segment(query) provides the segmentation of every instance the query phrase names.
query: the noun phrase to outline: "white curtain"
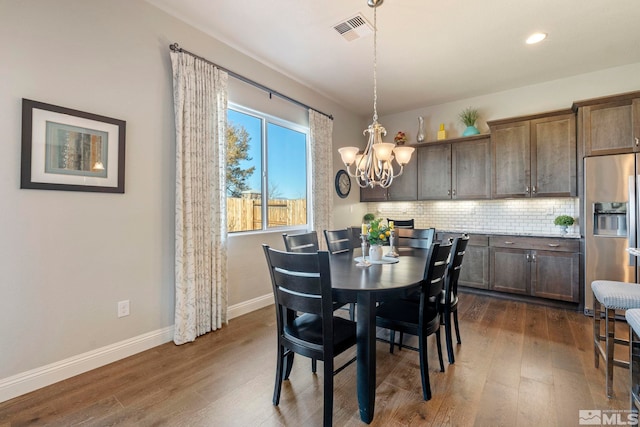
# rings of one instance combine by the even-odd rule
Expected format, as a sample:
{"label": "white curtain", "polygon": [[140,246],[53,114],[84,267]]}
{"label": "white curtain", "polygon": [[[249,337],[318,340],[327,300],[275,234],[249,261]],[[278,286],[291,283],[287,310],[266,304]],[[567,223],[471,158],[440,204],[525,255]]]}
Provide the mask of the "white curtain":
{"label": "white curtain", "polygon": [[[318,232],[320,237],[324,229],[333,229],[333,173],[332,140],[333,120],[325,115],[314,110],[310,109],[309,115],[311,146],[312,182],[312,204],[313,208],[312,219],[312,229]],[[326,249],[325,238],[319,238],[320,247]]]}
{"label": "white curtain", "polygon": [[192,341],[198,336],[219,328],[227,321],[227,239],[225,178],[227,87],[228,74],[203,61],[183,52],[170,52],[172,62],[176,135],[175,259],[175,322],[174,343],[181,344]]}

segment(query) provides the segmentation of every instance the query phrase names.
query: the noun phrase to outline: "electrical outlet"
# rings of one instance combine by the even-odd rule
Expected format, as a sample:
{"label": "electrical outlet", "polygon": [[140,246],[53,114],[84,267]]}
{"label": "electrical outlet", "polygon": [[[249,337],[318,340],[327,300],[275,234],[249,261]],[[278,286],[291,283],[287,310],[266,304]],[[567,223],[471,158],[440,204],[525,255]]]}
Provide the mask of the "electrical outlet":
{"label": "electrical outlet", "polygon": [[130,302],[129,300],[126,300],[118,302],[117,309],[117,313],[118,317],[124,317],[129,315],[130,313]]}

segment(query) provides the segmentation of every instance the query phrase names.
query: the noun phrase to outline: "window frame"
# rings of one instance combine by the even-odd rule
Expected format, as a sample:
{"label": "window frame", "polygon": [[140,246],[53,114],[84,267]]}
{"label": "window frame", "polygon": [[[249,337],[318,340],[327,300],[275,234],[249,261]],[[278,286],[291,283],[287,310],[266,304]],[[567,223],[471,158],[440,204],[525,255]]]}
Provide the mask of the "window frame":
{"label": "window frame", "polygon": [[[313,174],[313,166],[311,160],[310,127],[286,120],[273,115],[232,102],[228,102],[227,110],[233,110],[236,112],[249,115],[261,120],[261,139],[260,143],[261,151],[261,166],[262,170],[261,183],[261,199],[262,203],[261,216],[262,229],[257,230],[228,231],[228,236],[267,233],[290,231],[302,231],[311,229],[312,214],[311,181]],[[268,179],[269,175],[268,166],[269,140],[268,131],[268,124],[276,125],[305,135],[306,187],[306,224],[268,227]]]}

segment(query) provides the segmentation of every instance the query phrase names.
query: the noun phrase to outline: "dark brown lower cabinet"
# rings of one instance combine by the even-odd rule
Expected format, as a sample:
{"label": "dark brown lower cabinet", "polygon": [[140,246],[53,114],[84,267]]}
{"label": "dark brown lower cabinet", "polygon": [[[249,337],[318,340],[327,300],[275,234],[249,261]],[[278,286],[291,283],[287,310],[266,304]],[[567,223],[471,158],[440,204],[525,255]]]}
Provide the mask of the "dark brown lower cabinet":
{"label": "dark brown lower cabinet", "polygon": [[490,241],[490,257],[491,279],[490,290],[505,292],[570,302],[579,302],[579,241],[571,239],[497,236],[491,236]]}
{"label": "dark brown lower cabinet", "polygon": [[[463,259],[463,262],[458,282],[460,286],[482,289],[489,289],[489,281],[490,277],[489,268],[489,236],[484,234],[469,234],[470,239]],[[436,238],[438,240],[452,239],[461,235],[459,233],[443,232],[438,232]]]}

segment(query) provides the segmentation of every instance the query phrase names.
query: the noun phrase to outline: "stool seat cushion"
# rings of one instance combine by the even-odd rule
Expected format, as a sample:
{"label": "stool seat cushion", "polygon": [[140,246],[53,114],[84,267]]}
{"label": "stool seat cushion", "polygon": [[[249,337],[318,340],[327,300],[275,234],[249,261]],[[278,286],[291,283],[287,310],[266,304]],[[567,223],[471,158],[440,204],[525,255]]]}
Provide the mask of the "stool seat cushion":
{"label": "stool seat cushion", "polygon": [[631,327],[636,334],[640,336],[640,309],[630,309],[625,312],[625,317],[627,322]]}
{"label": "stool seat cushion", "polygon": [[591,285],[594,296],[604,307],[611,309],[620,309],[624,310],[640,308],[640,285],[635,283],[601,280],[595,280]]}

